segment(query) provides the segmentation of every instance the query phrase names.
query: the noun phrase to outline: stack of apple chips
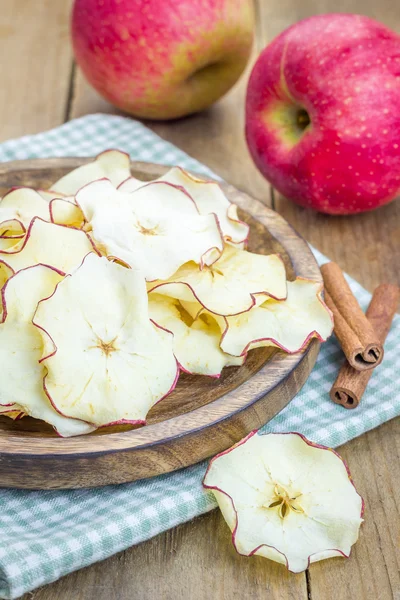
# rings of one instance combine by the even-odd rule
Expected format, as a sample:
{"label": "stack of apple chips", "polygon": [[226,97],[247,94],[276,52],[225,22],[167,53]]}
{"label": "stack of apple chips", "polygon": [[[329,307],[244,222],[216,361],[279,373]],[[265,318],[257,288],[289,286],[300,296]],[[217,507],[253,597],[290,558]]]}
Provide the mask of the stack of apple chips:
{"label": "stack of apple chips", "polygon": [[224,366],[241,366],[251,348],[272,345],[288,353],[300,352],[313,336],[325,341],[332,331],[332,316],[322,300],[320,284],[300,278],[287,282],[284,264],[279,255],[258,255],[245,250],[250,228],[238,219],[236,206],[229,202],[217,183],[196,178],[179,168],[173,168],[154,182],[143,182],[131,177],[129,155],[112,149],[62,178],[49,190],[13,189],[0,200],[0,286],[2,293],[0,336],[0,360],[3,368],[0,384],[0,412],[14,419],[27,415],[46,421],[62,436],[80,435],[111,424],[144,424],[150,407],[173,391],[181,371],[218,378]]}

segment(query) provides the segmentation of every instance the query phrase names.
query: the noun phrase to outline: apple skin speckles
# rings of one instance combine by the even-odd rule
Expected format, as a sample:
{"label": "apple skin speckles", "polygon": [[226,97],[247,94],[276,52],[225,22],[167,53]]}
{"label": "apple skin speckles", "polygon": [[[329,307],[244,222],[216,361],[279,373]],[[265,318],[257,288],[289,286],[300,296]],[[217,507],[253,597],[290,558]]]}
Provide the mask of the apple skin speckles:
{"label": "apple skin speckles", "polygon": [[[246,102],[246,136],[250,151],[257,166],[267,179],[285,196],[297,203],[330,214],[347,214],[364,212],[388,203],[399,194],[400,156],[399,147],[400,131],[400,87],[398,83],[398,66],[393,58],[400,55],[400,37],[376,21],[359,15],[330,14],[311,17],[292,26],[275,39],[261,54],[250,77]],[[296,118],[300,109],[307,112],[311,124],[303,129],[299,128]],[[345,181],[346,189],[340,187]]]}

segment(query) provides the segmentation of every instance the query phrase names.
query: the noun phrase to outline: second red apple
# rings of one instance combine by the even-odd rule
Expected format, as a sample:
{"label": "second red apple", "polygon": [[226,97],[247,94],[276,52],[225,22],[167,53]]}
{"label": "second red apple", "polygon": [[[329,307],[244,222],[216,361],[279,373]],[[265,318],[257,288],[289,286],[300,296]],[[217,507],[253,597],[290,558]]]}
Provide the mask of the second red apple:
{"label": "second red apple", "polygon": [[282,194],[303,206],[332,214],[347,214],[363,212],[385,204],[394,199],[400,190],[400,37],[381,24],[364,16],[340,14],[328,14],[309,18],[284,31],[260,55],[249,80],[246,107],[246,136],[250,151],[259,169]]}

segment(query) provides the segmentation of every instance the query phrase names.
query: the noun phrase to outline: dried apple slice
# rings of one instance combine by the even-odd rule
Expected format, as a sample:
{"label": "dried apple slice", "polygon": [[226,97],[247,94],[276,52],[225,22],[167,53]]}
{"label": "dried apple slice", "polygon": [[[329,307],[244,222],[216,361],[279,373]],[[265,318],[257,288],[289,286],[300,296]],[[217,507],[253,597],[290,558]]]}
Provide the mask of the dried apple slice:
{"label": "dried apple slice", "polygon": [[[173,167],[166,173],[155,181],[164,182],[183,187],[193,199],[201,215],[214,213],[218,218],[222,232],[226,241],[236,244],[246,244],[249,233],[249,226],[245,223],[239,220],[237,213],[237,207],[227,199],[219,184],[209,180],[198,178],[179,167]],[[119,186],[119,190],[130,193],[135,191],[145,184],[134,178],[130,178]]]}
{"label": "dried apple slice", "polygon": [[63,225],[80,229],[83,227],[85,221],[84,216],[80,208],[78,207],[73,198],[56,198],[51,200],[49,205],[51,222],[56,224]]}
{"label": "dried apple slice", "polygon": [[144,277],[139,271],[131,270],[90,253],[73,274],[64,279],[50,298],[39,303],[34,320],[44,335],[51,338],[54,350],[42,360],[48,371],[45,381],[45,389],[52,403],[61,414],[91,422],[99,427],[117,423],[144,424],[148,411],[153,405],[171,392],[176,383],[179,371],[172,349],[173,335],[153,325],[148,317],[148,302]]}
{"label": "dried apple slice", "polygon": [[181,267],[173,276],[163,281],[155,281],[148,286],[149,290],[184,301],[191,302],[197,299],[209,312],[221,315],[233,315],[247,311],[257,303],[262,303],[266,298],[271,297],[278,299],[284,299],[287,293],[286,286],[286,277],[284,264],[279,255],[260,255],[237,249],[231,246],[227,246],[222,255],[212,266],[204,266],[189,262]]}
{"label": "dried apple slice", "polygon": [[[146,280],[167,279],[184,263],[190,260],[201,263],[213,260],[222,252],[223,242],[216,217],[212,215],[203,216],[199,214],[194,202],[183,190],[166,183],[151,183],[142,187],[133,194],[125,194],[116,190],[108,180],[102,180],[91,183],[80,190],[76,197],[76,202],[81,209],[96,241],[105,249],[108,256],[116,257],[131,267],[143,270]],[[217,249],[217,256],[211,259],[211,252]]]}
{"label": "dried apple slice", "polygon": [[0,325],[0,363],[2,367],[2,375],[0,379],[0,399],[4,404],[17,403],[26,414],[45,421],[52,425],[61,436],[77,435],[93,431],[94,427],[78,420],[68,419],[59,414],[51,405],[44,391],[43,384],[45,369],[39,362],[43,354],[42,337],[39,329],[32,324],[32,318],[39,301],[53,293],[56,285],[62,280],[62,276],[52,268],[42,265],[37,265],[19,272],[8,280],[2,292],[3,306],[3,321]]}
{"label": "dried apple slice", "polygon": [[0,223],[7,221],[13,220],[22,224],[26,229],[34,217],[39,217],[45,220],[49,220],[49,204],[42,198],[38,192],[30,188],[22,187],[15,188],[8,192],[0,201]]}
{"label": "dried apple slice", "polygon": [[93,161],[75,169],[60,179],[51,186],[51,192],[58,194],[62,193],[67,196],[72,196],[76,194],[80,188],[91,182],[99,179],[106,178],[116,187],[125,180],[130,177],[130,159],[129,155],[121,151],[112,149],[103,152],[96,157]]}
{"label": "dried apple slice", "polygon": [[286,300],[279,302],[271,299],[245,313],[231,317],[226,318],[226,326],[221,343],[221,347],[224,351],[237,356],[244,354],[251,349],[264,346],[275,346],[289,353],[295,353],[300,351],[304,348],[311,338],[315,337],[324,342],[332,333],[333,321],[331,313],[323,301],[321,284],[299,278],[292,282],[287,282],[288,295]]}
{"label": "dried apple slice", "polygon": [[175,356],[182,369],[187,373],[219,377],[224,366],[239,366],[244,363],[245,357],[233,357],[223,352],[220,348],[221,331],[214,319],[208,316],[203,316],[193,320],[188,313],[183,310],[178,301],[158,294],[149,294],[149,315],[153,322],[173,333],[173,348]]}
{"label": "dried apple slice", "polygon": [[289,570],[296,573],[306,570],[310,563],[336,556],[349,556],[353,544],[357,541],[363,514],[363,501],[353,485],[350,474],[344,462],[336,452],[328,448],[314,444],[298,433],[259,435],[253,431],[249,436],[211,461],[204,479],[204,486],[213,492],[225,519],[233,534],[232,538],[237,553],[248,556],[256,554],[286,565]]}
{"label": "dried apple slice", "polygon": [[0,261],[15,272],[37,264],[45,264],[65,273],[69,272],[80,264],[87,254],[96,250],[91,241],[85,232],[75,229],[46,222],[36,217],[32,221],[25,238],[21,243],[7,251],[0,251]]}

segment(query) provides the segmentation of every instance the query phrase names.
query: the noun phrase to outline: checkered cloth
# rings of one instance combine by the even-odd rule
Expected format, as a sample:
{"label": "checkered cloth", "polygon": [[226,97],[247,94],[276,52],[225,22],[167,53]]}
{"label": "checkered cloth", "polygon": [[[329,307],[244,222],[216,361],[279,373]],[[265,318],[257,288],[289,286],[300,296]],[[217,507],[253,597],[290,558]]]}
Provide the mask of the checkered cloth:
{"label": "checkered cloth", "polygon": [[[0,596],[7,599],[16,598],[27,591],[55,580],[68,573],[105,558],[214,508],[216,504],[211,494],[203,491],[201,483],[206,467],[204,463],[167,475],[134,483],[97,489],[69,491],[21,491],[9,489],[0,490]],[[342,354],[334,337],[323,345],[316,366],[302,390],[285,409],[261,430],[267,432],[299,431],[314,441],[331,446],[338,446],[400,414],[400,398],[396,374],[400,368],[400,317],[396,317],[385,347],[385,361],[374,373],[360,407],[350,412],[330,402],[328,393],[342,360]],[[112,146],[130,153],[132,159],[178,165],[206,175],[212,175],[208,169],[137,122],[116,116],[92,115],[68,123],[52,131],[5,142],[0,147],[0,161],[55,156],[92,156]],[[349,278],[350,286],[365,310],[371,296],[358,284]],[[324,262],[324,257],[315,252],[319,262]]]}

